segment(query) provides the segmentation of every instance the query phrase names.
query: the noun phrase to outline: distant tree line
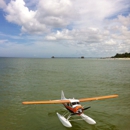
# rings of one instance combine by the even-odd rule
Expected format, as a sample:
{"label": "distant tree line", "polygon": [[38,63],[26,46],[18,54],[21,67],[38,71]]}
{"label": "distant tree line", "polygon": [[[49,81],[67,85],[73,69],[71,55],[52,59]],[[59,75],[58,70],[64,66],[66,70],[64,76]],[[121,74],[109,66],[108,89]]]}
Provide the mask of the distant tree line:
{"label": "distant tree line", "polygon": [[128,52],[120,54],[118,53],[114,56],[111,57],[114,58],[130,58],[130,53],[126,53]]}
{"label": "distant tree line", "polygon": [[52,56],[51,58],[79,58],[84,59],[85,57],[84,56],[78,57],[56,57]]}

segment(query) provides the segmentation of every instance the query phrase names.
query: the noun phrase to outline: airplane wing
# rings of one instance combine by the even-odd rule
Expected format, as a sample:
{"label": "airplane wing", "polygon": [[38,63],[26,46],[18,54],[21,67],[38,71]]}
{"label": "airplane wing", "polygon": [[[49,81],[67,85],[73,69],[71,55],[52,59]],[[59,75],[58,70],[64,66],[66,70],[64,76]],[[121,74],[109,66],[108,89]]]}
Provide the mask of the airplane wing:
{"label": "airplane wing", "polygon": [[99,100],[111,98],[115,98],[119,96],[117,95],[109,95],[107,96],[102,96],[89,98],[83,98],[78,100],[81,102],[85,102],[90,101]]}
{"label": "airplane wing", "polygon": [[32,104],[55,104],[68,103],[71,101],[69,100],[48,100],[44,101],[28,101],[22,102],[22,104],[26,105],[29,104],[27,105]]}
{"label": "airplane wing", "polygon": [[[28,101],[22,102],[22,104],[26,105],[29,104],[27,105],[32,104],[59,104],[66,103],[70,103],[70,100],[66,99],[67,100],[53,100],[39,101]],[[111,98],[115,98],[119,96],[117,95],[110,95],[106,96],[102,96],[98,97],[86,98],[79,99],[78,98],[79,102],[84,102],[96,100],[106,99]]]}

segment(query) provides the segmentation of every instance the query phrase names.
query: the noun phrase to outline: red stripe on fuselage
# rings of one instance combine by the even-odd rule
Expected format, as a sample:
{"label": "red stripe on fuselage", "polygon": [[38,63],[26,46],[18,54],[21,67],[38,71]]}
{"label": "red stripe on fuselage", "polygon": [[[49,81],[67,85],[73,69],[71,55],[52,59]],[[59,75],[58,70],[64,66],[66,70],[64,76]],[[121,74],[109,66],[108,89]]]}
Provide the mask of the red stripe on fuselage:
{"label": "red stripe on fuselage", "polygon": [[79,109],[83,110],[83,107],[80,105],[78,105],[73,108],[65,104],[63,104],[66,108],[68,110],[72,113],[81,114],[83,112],[78,112]]}

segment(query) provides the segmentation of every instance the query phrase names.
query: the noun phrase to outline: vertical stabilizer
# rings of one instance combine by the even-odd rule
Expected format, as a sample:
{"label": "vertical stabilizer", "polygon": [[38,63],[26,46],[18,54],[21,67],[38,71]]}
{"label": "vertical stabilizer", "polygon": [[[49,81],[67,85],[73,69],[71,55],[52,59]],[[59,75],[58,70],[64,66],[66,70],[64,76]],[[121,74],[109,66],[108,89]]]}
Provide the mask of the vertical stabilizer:
{"label": "vertical stabilizer", "polygon": [[61,100],[62,100],[66,99],[64,95],[64,93],[65,92],[61,91]]}

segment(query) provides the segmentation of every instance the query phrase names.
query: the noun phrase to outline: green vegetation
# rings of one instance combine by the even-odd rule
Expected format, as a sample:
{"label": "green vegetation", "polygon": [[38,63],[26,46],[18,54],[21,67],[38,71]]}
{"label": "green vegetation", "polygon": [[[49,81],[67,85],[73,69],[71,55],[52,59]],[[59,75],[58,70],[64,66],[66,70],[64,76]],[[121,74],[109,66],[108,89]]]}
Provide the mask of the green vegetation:
{"label": "green vegetation", "polygon": [[127,53],[118,54],[118,53],[114,56],[111,57],[113,58],[130,58],[130,53],[125,52]]}
{"label": "green vegetation", "polygon": [[81,56],[81,59],[84,59],[84,56]]}

